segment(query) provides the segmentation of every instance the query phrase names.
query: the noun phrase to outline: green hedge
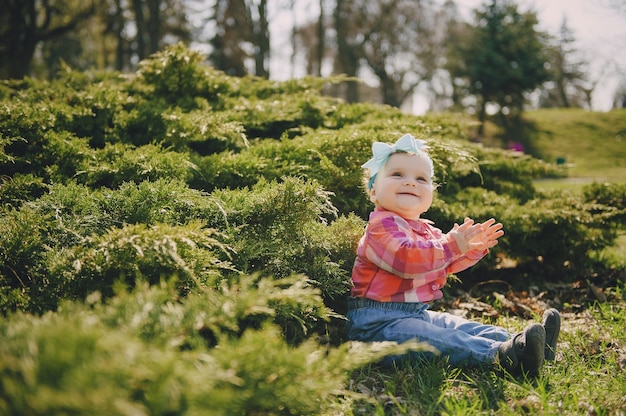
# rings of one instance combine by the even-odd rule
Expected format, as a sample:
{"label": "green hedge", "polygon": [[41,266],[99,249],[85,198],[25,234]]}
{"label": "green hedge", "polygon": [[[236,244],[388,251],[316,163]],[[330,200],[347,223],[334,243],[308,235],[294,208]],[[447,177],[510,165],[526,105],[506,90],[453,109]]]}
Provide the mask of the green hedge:
{"label": "green hedge", "polygon": [[229,415],[238,414],[319,414],[346,400],[352,394],[344,389],[351,371],[386,354],[419,348],[413,344],[401,347],[389,344],[371,346],[346,344],[331,349],[311,339],[294,346],[286,343],[272,320],[277,310],[306,311],[316,310],[321,318],[328,314],[316,291],[304,285],[302,279],[290,279],[280,284],[269,279],[259,280],[248,277],[220,291],[200,291],[181,298],[179,290],[170,284],[147,285],[139,282],[133,294],[122,290],[109,302],[103,303],[98,293],[91,294],[86,303],[64,303],[57,312],[40,316],[16,314],[0,322],[0,413],[16,415],[97,414],[108,415],[153,414]]}

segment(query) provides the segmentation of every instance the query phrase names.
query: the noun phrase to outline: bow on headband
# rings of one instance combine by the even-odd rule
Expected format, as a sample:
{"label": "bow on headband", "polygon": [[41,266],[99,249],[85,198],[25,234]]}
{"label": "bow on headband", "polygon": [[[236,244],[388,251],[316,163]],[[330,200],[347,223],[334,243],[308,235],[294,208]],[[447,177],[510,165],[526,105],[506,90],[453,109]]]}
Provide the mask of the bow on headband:
{"label": "bow on headband", "polygon": [[[373,180],[379,171],[384,165],[391,154],[398,152],[402,152],[419,154],[420,153],[427,148],[425,141],[416,139],[410,134],[404,134],[394,145],[390,145],[380,142],[374,142],[372,146],[373,158],[371,159],[361,166],[363,168],[368,168],[370,171],[370,189]],[[428,157],[431,167],[431,177],[434,175],[432,163],[430,157]]]}

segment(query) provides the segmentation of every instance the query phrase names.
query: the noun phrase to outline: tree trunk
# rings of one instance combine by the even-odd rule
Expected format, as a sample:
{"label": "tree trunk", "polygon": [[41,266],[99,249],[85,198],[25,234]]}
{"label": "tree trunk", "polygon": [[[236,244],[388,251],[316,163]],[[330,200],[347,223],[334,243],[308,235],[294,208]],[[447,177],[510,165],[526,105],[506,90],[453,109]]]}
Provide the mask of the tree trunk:
{"label": "tree trunk", "polygon": [[119,71],[124,71],[125,55],[125,40],[123,34],[124,23],[125,23],[122,6],[121,4],[121,0],[116,0],[115,3],[116,8],[115,13],[113,19],[114,19],[112,32],[114,33],[116,38],[115,57],[115,69]]}
{"label": "tree trunk", "polygon": [[324,8],[323,6],[324,0],[319,0],[319,4],[320,12],[317,27],[317,66],[317,70],[315,75],[319,77],[322,73],[322,69],[323,59],[325,51],[325,35],[324,12]]}
{"label": "tree trunk", "polygon": [[29,74],[34,53],[39,42],[61,36],[70,31],[75,29],[78,24],[95,13],[95,7],[93,3],[88,7],[68,17],[62,25],[50,27],[52,16],[59,11],[47,2],[41,3],[35,0],[3,0],[0,6],[1,13],[0,18],[0,79],[20,79]]}
{"label": "tree trunk", "polygon": [[133,0],[133,9],[135,17],[136,35],[135,39],[137,43],[136,53],[140,61],[146,58],[146,43],[145,39],[147,30],[146,29],[146,24],[144,15],[143,10],[143,5],[141,0]]}
{"label": "tree trunk", "polygon": [[160,48],[161,32],[160,6],[161,0],[148,0],[149,19],[147,23],[149,40],[149,47],[148,54],[150,55],[158,52]]}
{"label": "tree trunk", "polygon": [[562,107],[567,108],[571,107],[570,106],[569,100],[567,94],[565,90],[565,81],[562,76],[559,76],[556,82],[558,94],[561,102]]}
{"label": "tree trunk", "polygon": [[[334,16],[334,22],[337,40],[337,50],[339,69],[341,72],[351,77],[356,77],[359,63],[357,52],[354,47],[348,44],[347,39],[347,35],[345,29],[347,26],[344,21],[344,17],[342,13],[344,1],[347,4],[349,0],[337,0]],[[352,103],[359,101],[358,81],[346,81],[346,93],[345,97],[347,102]]]}
{"label": "tree trunk", "polygon": [[0,18],[1,27],[0,37],[1,41],[0,48],[0,79],[20,79],[27,75],[29,71],[31,61],[38,41],[36,35],[36,27],[33,26],[37,20],[37,16],[35,8],[34,0],[12,1],[8,0],[4,0],[3,12]]}
{"label": "tree trunk", "polygon": [[393,107],[399,108],[402,103],[398,96],[397,91],[396,84],[392,77],[389,76],[385,71],[379,71],[375,73],[379,77],[381,84],[381,90],[383,98],[383,103],[389,105]]}
{"label": "tree trunk", "polygon": [[487,104],[485,100],[484,99],[481,103],[478,116],[479,124],[478,130],[477,132],[478,138],[483,137],[484,133],[486,118],[486,104]]}
{"label": "tree trunk", "polygon": [[259,20],[255,25],[255,39],[256,43],[255,54],[255,74],[260,77],[268,79],[270,75],[269,70],[270,44],[269,26],[267,12],[267,0],[261,0],[258,6],[258,12]]}

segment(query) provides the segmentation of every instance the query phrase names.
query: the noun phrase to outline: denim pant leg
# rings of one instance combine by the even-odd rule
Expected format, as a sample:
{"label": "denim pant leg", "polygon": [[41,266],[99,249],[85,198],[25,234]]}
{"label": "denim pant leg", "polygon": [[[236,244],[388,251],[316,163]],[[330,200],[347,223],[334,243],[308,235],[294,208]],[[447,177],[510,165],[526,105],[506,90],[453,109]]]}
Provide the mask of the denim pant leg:
{"label": "denim pant leg", "polygon": [[431,324],[437,328],[432,335],[426,335],[421,338],[432,344],[443,354],[449,356],[451,363],[460,363],[466,361],[473,362],[490,363],[494,362],[499,346],[505,341],[511,338],[512,334],[503,328],[498,326],[484,324],[479,322],[469,320],[462,317],[443,312],[426,311]]}
{"label": "denim pant leg", "polygon": [[508,332],[501,328],[482,324],[449,314],[427,311],[427,304],[417,303],[378,302],[365,299],[353,299],[349,300],[347,316],[347,334],[349,339],[366,342],[383,341],[394,341],[400,343],[411,340],[425,342],[434,347],[454,365],[464,364],[469,365],[494,362],[499,345],[511,336]]}

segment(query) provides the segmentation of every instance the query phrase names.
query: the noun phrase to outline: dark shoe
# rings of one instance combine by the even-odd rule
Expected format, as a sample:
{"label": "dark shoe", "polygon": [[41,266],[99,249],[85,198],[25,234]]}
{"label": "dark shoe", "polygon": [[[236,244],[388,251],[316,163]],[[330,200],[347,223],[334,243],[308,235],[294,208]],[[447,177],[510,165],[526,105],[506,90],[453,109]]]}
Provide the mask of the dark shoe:
{"label": "dark shoe", "polygon": [[546,335],[544,327],[536,323],[528,325],[523,331],[515,335],[510,339],[501,345],[498,354],[500,365],[508,372],[513,375],[518,375],[522,372],[532,376],[537,375],[544,362],[544,352],[546,340]]}
{"label": "dark shoe", "polygon": [[544,354],[545,360],[552,361],[555,359],[556,350],[558,337],[560,332],[560,328],[561,320],[559,312],[555,309],[549,309],[544,312],[543,317],[542,326],[544,327],[546,334],[546,341]]}

